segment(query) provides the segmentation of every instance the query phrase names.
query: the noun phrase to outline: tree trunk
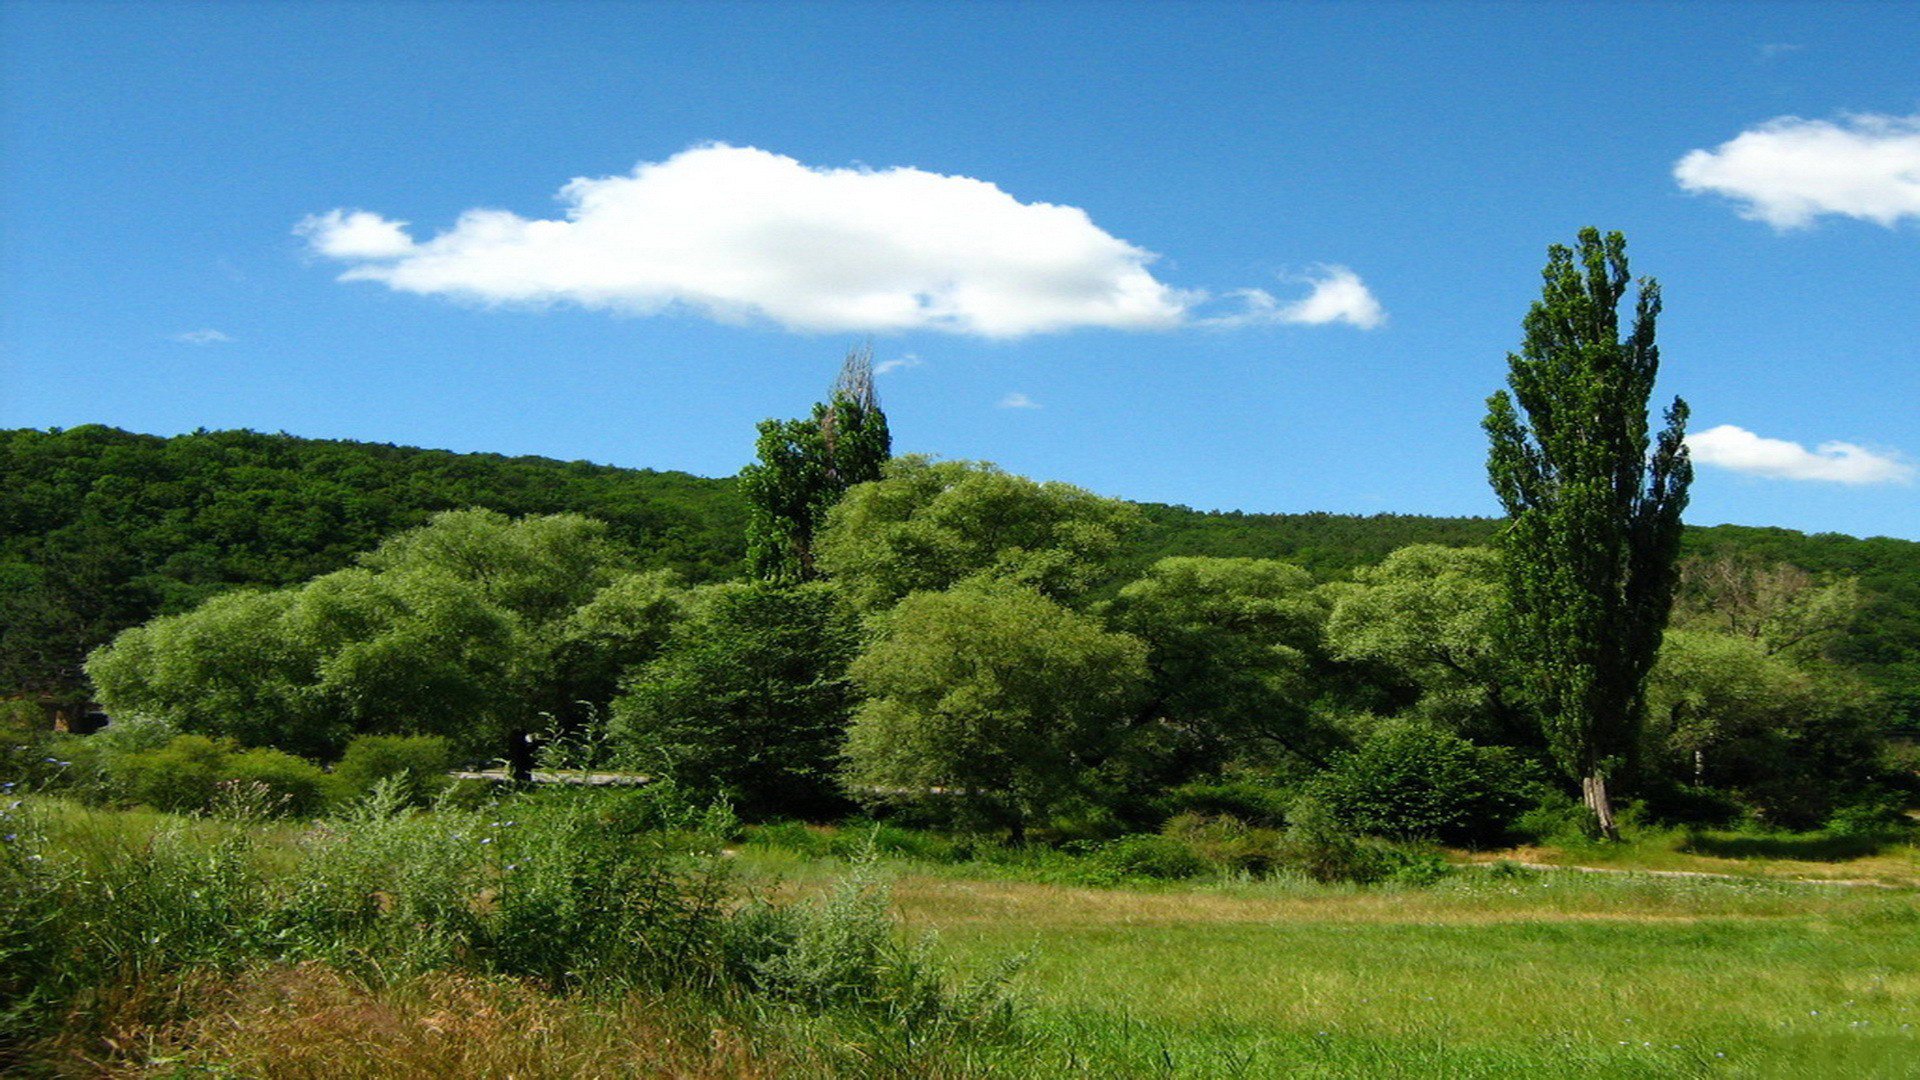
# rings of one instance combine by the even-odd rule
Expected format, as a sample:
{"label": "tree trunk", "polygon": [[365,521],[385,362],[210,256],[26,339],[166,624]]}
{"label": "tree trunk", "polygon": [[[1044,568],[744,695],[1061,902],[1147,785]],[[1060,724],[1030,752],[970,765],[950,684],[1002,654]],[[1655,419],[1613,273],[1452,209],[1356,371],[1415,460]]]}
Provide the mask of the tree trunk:
{"label": "tree trunk", "polygon": [[1602,837],[1609,840],[1619,840],[1619,835],[1603,774],[1596,770],[1582,779],[1583,802],[1595,815],[1598,828]]}

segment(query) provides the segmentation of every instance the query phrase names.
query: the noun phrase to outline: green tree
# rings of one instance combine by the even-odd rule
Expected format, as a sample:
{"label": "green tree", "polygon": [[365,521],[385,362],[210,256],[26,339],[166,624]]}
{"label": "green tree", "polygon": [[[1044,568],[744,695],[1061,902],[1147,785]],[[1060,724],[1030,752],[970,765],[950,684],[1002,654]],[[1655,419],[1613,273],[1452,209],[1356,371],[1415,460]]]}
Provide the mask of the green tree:
{"label": "green tree", "polygon": [[814,536],[832,506],[853,485],[877,479],[891,452],[891,434],[874,390],[871,347],[851,349],[827,401],[815,405],[810,419],[767,420],[758,425],[757,461],[742,469],[739,482],[749,505],[748,556],[751,573],[766,581],[797,582],[815,579]]}
{"label": "green tree", "polygon": [[[1323,760],[1332,736],[1315,714],[1325,607],[1307,571],[1273,559],[1174,557],[1159,560],[1139,579],[1123,587],[1107,612],[1114,626],[1146,642],[1152,691],[1140,717],[1180,732],[1189,775],[1220,764],[1233,756],[1255,756],[1274,746],[1317,764]],[[1168,777],[1175,784],[1189,776]]]}
{"label": "green tree", "polygon": [[1418,694],[1413,710],[1424,720],[1484,742],[1537,746],[1537,733],[1524,730],[1533,720],[1510,699],[1509,672],[1500,647],[1499,624],[1507,605],[1500,560],[1493,550],[1420,544],[1399,549],[1378,565],[1356,571],[1353,581],[1328,586],[1333,605],[1326,626],[1328,646],[1337,659],[1376,665],[1388,673],[1388,680],[1411,687]]}
{"label": "green tree", "polygon": [[441,734],[466,754],[503,750],[517,772],[532,764],[527,734],[547,726],[543,712],[564,723],[583,723],[605,708],[618,676],[608,668],[645,660],[676,613],[665,578],[633,574],[600,523],[573,514],[512,520],[489,510],[439,514],[427,525],[398,535],[363,557],[361,565],[278,591],[222,594],[191,611],[128,630],[91,656],[87,668],[109,713],[163,719],[186,731],[229,736],[249,745],[271,745],[318,757],[332,757],[352,734]]}
{"label": "green tree", "polygon": [[1581,783],[1583,797],[1605,835],[1616,835],[1607,780],[1629,766],[1643,717],[1645,678],[1657,654],[1674,593],[1676,559],[1692,470],[1683,439],[1688,407],[1676,397],[1656,439],[1649,438],[1648,403],[1660,362],[1654,327],[1662,305],[1657,283],[1641,279],[1631,325],[1622,338],[1618,308],[1630,282],[1623,236],[1585,228],[1576,249],[1550,246],[1542,296],[1525,317],[1522,352],[1509,355],[1509,388],[1488,399],[1489,479],[1510,519],[1497,540],[1507,573],[1513,654],[1541,716],[1547,744],[1560,765]]}
{"label": "green tree", "polygon": [[817,544],[819,566],[864,611],[880,610],[914,591],[943,590],[967,578],[981,576],[1027,584],[1056,600],[1075,601],[1108,573],[1122,539],[1140,527],[1138,508],[1058,482],[1041,483],[1009,474],[989,464],[908,456],[888,462],[882,479],[856,487],[835,507]]}
{"label": "green tree", "polygon": [[791,585],[758,582],[708,586],[692,594],[689,614],[656,658],[634,672],[623,693],[613,702],[609,733],[617,749],[644,770],[664,770],[688,790],[727,797],[745,816],[760,817],[778,814],[819,817],[845,808],[834,771],[854,700],[847,670],[859,647],[857,621],[831,587],[821,582]]}
{"label": "green tree", "polygon": [[867,697],[856,713],[847,744],[847,778],[858,794],[871,801],[921,803],[943,798],[957,799],[974,819],[1008,827],[1015,843],[1023,841],[1028,824],[1071,799],[1123,734],[1146,686],[1145,645],[1130,636],[1108,632],[1092,617],[1072,612],[1027,587],[1005,582],[973,581],[946,592],[914,592],[884,618],[881,636],[856,660],[851,673]]}

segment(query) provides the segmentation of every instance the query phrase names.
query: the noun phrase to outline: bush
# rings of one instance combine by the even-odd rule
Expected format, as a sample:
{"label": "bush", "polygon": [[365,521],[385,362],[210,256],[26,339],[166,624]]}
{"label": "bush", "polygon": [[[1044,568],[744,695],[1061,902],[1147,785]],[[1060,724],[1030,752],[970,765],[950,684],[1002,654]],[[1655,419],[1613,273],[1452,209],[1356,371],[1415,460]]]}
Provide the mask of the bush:
{"label": "bush", "polygon": [[1479,747],[1454,734],[1415,724],[1392,724],[1379,729],[1356,751],[1340,753],[1315,785],[1315,793],[1333,819],[1355,832],[1401,839],[1436,839],[1450,843],[1471,845],[1498,841],[1511,821],[1527,805],[1523,789],[1529,771],[1509,750]]}
{"label": "bush", "polygon": [[1289,811],[1288,824],[1279,853],[1279,868],[1295,872],[1322,883],[1370,884],[1384,879],[1395,870],[1397,861],[1384,847],[1364,843],[1343,828],[1321,804],[1309,799],[1300,801]]}
{"label": "bush", "polygon": [[892,1036],[904,1035],[910,1045],[930,1033],[1004,1030],[1012,1013],[1003,985],[1020,963],[1017,959],[973,981],[957,981],[936,962],[926,941],[905,941],[892,913],[888,890],[879,882],[871,862],[861,862],[822,898],[780,908],[759,904],[742,911],[727,928],[726,949],[735,980],[771,998],[815,1011],[860,1012],[884,1021]]}
{"label": "bush", "polygon": [[125,800],[168,811],[187,813],[205,809],[210,803],[221,780],[225,779],[224,766],[235,748],[231,740],[218,740],[201,735],[178,735],[160,749],[111,754],[103,762],[115,789]]}
{"label": "bush", "polygon": [[1173,836],[1143,834],[1124,837],[1102,845],[1092,855],[1096,863],[1120,876],[1147,878],[1159,880],[1179,880],[1200,876],[1212,868],[1208,860],[1187,843]]}
{"label": "bush", "polygon": [[1260,876],[1270,873],[1285,861],[1284,835],[1277,829],[1253,826],[1234,817],[1224,815],[1209,817],[1194,813],[1185,813],[1172,818],[1163,829],[1163,835],[1180,839],[1210,864],[1228,871]]}
{"label": "bush", "polygon": [[451,748],[447,739],[437,736],[363,735],[350,740],[334,770],[339,797],[351,799],[366,796],[379,782],[393,778],[403,778],[400,791],[409,803],[420,804],[429,801],[449,784],[448,772],[451,760]]}
{"label": "bush", "polygon": [[1169,790],[1160,802],[1168,817],[1189,814],[1211,817],[1227,816],[1254,826],[1278,827],[1284,823],[1287,809],[1293,796],[1278,786],[1242,780],[1218,783],[1191,783]]}
{"label": "bush", "polygon": [[1534,842],[1593,840],[1599,838],[1598,823],[1592,811],[1560,790],[1542,785],[1534,789],[1534,805],[1516,816],[1511,826],[1513,832]]}
{"label": "bush", "polygon": [[263,789],[274,813],[282,815],[311,816],[323,807],[333,786],[327,773],[313,762],[266,747],[230,754],[218,767],[222,785],[257,785]]}

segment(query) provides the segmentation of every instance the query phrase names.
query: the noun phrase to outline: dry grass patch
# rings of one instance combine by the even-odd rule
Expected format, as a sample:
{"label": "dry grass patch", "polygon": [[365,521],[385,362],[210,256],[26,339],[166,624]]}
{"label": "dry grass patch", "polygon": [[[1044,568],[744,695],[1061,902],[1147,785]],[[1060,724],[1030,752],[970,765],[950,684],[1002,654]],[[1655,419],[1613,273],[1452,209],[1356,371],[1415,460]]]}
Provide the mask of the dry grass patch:
{"label": "dry grass patch", "polygon": [[173,1022],[143,1022],[136,1016],[109,1026],[92,1053],[72,1046],[54,1060],[60,1074],[124,1078],[215,1075],[314,1080],[363,1077],[384,1080],[449,1080],[460,1077],[512,1077],[527,1080],[616,1077],[745,1078],[791,1075],[778,1057],[751,1045],[744,1033],[640,995],[602,1001],[555,996],[514,980],[438,972],[376,990],[325,965],[258,969],[229,979],[204,978],[179,985]]}

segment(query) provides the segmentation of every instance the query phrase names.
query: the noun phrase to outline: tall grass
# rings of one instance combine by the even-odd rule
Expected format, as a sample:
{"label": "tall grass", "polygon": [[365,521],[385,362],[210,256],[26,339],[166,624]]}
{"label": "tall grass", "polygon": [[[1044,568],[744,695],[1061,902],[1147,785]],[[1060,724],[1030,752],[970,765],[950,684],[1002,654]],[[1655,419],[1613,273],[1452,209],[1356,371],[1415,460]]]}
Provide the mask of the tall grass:
{"label": "tall grass", "polygon": [[906,1042],[910,1055],[929,1056],[1004,1019],[997,982],[968,985],[953,980],[924,952],[901,940],[883,893],[864,877],[827,901],[780,907],[742,895],[722,852],[730,816],[684,805],[670,791],[541,793],[470,811],[444,804],[428,812],[413,811],[398,784],[386,784],[344,814],[301,827],[270,820],[261,799],[231,798],[214,817],[112,815],[20,800],[8,809],[0,854],[0,1067],[74,1057],[83,1048],[125,1056],[121,1027],[168,1028],[201,999],[178,988],[279,978],[272,972],[325,972],[375,999],[424,979],[461,976],[509,997],[525,993],[617,999],[636,992],[698,1002],[715,1015],[821,1017]]}

